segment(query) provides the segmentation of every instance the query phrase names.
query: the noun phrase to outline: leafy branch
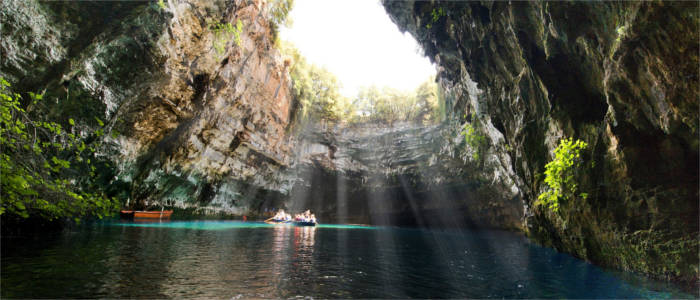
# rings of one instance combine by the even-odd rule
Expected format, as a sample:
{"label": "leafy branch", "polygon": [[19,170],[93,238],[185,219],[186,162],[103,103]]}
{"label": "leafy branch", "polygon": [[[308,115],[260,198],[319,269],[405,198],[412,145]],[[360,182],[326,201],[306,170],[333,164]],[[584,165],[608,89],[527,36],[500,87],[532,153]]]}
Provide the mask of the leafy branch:
{"label": "leafy branch", "polygon": [[[572,137],[567,139],[562,139],[555,151],[555,158],[545,166],[545,182],[548,188],[546,191],[539,195],[536,205],[547,205],[552,211],[557,212],[560,206],[560,203],[576,196],[579,188],[575,178],[579,175],[581,166],[583,162],[581,156],[581,151],[587,148],[588,144],[580,140],[573,141]],[[588,198],[588,193],[580,193],[579,196],[584,199]]]}
{"label": "leafy branch", "polygon": [[[118,207],[117,199],[107,198],[100,192],[90,192],[89,179],[84,180],[86,174],[91,178],[96,177],[95,152],[99,142],[90,143],[77,132],[73,118],[68,119],[69,128],[65,129],[58,123],[32,118],[20,104],[21,95],[9,91],[10,85],[4,78],[0,78],[0,182],[2,190],[0,192],[0,215],[9,214],[26,218],[33,215],[48,219],[67,217],[79,218],[83,216],[94,215],[100,218],[112,214]],[[42,100],[44,95],[29,93],[31,106]],[[100,136],[104,132],[100,129],[84,136],[95,138]],[[96,118],[100,126],[105,126],[103,122]]]}
{"label": "leafy branch", "polygon": [[472,156],[475,161],[479,161],[483,153],[484,149],[486,145],[486,139],[484,135],[478,134],[478,121],[475,117],[471,118],[476,122],[467,123],[465,124],[461,133],[465,138],[465,142],[470,148],[474,150]]}
{"label": "leafy branch", "polygon": [[446,14],[445,10],[441,7],[437,9],[433,8],[431,12],[431,18],[425,26],[427,29],[431,29],[432,27],[441,17],[446,16]]}
{"label": "leafy branch", "polygon": [[223,55],[225,52],[225,48],[229,41],[233,40],[236,45],[240,47],[241,44],[242,22],[238,19],[235,26],[230,23],[214,23],[210,25],[210,28],[213,32],[215,37],[214,40],[214,47],[218,55]]}

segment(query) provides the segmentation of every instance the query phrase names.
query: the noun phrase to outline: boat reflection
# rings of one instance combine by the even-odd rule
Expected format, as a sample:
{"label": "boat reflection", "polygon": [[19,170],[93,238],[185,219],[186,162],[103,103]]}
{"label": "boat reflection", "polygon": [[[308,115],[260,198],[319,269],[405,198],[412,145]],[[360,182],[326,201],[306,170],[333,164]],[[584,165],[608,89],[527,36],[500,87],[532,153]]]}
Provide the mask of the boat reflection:
{"label": "boat reflection", "polygon": [[135,218],[132,220],[128,221],[128,222],[141,224],[156,223],[169,223],[172,221],[169,219],[163,219],[151,218],[153,219],[145,218]]}
{"label": "boat reflection", "polygon": [[316,228],[305,226],[300,227],[292,226],[275,226],[274,230],[272,246],[275,252],[275,262],[279,264],[285,264],[290,256],[296,259],[305,258],[309,258],[313,255],[314,249]]}
{"label": "boat reflection", "polygon": [[307,284],[309,278],[316,278],[318,272],[314,257],[316,227],[305,227],[290,226],[275,226],[272,238],[272,244],[273,254],[271,263],[269,267],[272,272],[272,278],[268,281],[273,283],[275,290],[274,294],[289,294],[300,289],[300,283]]}
{"label": "boat reflection", "polygon": [[272,245],[271,246],[273,250],[274,259],[272,263],[271,268],[274,274],[278,276],[287,273],[285,263],[287,259],[289,247],[289,233],[291,232],[291,228],[288,226],[275,226],[274,228]]}
{"label": "boat reflection", "polygon": [[306,226],[298,226],[294,228],[294,238],[295,250],[299,251],[303,249],[305,250],[308,248],[313,253],[314,240],[316,227]]}

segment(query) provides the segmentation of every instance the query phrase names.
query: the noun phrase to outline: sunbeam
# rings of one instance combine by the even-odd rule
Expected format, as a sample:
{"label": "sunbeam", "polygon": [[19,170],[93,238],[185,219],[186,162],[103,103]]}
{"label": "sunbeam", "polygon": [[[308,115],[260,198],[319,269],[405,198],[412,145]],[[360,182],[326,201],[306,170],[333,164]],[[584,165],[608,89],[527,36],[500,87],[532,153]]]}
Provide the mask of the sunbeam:
{"label": "sunbeam", "polygon": [[406,181],[405,175],[399,175],[398,179],[401,187],[412,213],[417,225],[420,227],[424,227],[426,224],[424,220],[423,214],[421,213],[422,209],[421,209],[420,205],[414,197],[414,191],[409,189],[409,185]]}
{"label": "sunbeam", "polygon": [[346,178],[344,173],[340,173],[335,177],[337,178],[336,185],[336,212],[335,219],[337,223],[344,224],[348,223],[348,203],[349,191]]}

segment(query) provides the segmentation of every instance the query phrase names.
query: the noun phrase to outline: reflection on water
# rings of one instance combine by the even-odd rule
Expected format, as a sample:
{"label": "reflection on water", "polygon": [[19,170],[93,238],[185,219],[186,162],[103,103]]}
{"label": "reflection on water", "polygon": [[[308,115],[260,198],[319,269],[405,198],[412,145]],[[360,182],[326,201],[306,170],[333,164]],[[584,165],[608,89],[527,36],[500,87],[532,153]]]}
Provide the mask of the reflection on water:
{"label": "reflection on water", "polygon": [[304,226],[302,227],[294,227],[294,240],[295,248],[296,252],[307,251],[313,253],[314,239],[316,227]]}
{"label": "reflection on water", "polygon": [[87,226],[52,239],[28,240],[3,240],[0,297],[5,298],[40,298],[45,297],[96,298],[186,298],[285,298],[301,296],[324,298],[559,298],[692,297],[671,286],[628,274],[621,275],[634,280],[626,280],[568,255],[534,245],[521,236],[506,232],[461,230],[446,232],[427,230],[331,226],[310,227],[274,226],[262,223],[226,222],[199,222],[112,223]]}

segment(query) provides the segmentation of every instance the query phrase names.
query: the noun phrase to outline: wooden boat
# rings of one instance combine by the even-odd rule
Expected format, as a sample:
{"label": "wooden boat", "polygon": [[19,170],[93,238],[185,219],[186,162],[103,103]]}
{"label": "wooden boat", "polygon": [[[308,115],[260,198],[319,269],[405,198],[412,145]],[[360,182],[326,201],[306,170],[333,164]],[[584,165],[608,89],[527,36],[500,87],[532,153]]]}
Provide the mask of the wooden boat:
{"label": "wooden boat", "polygon": [[120,211],[121,218],[139,218],[158,219],[162,219],[169,218],[173,212],[172,210],[156,211],[133,211],[124,210]]}
{"label": "wooden boat", "polygon": [[158,219],[169,218],[173,212],[172,210],[168,210],[166,211],[135,211],[134,214],[134,218],[154,218]]}
{"label": "wooden boat", "polygon": [[264,221],[264,222],[268,224],[288,224],[293,222],[290,220],[278,220],[271,218]]}
{"label": "wooden boat", "polygon": [[120,212],[120,218],[125,219],[133,219],[134,217],[134,211],[122,210]]}
{"label": "wooden boat", "polygon": [[297,226],[316,226],[316,223],[314,222],[309,221],[305,221],[302,219],[286,220],[282,220],[274,219],[274,217],[266,220],[264,222],[268,224],[291,224]]}

